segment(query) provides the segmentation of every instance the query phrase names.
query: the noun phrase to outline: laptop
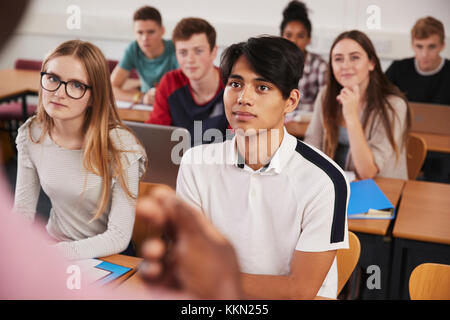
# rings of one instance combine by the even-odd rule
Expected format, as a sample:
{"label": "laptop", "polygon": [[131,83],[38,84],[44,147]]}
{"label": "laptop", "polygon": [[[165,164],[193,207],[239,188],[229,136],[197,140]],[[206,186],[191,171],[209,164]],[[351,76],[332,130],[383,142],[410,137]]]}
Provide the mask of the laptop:
{"label": "laptop", "polygon": [[412,128],[411,128],[413,132],[420,132],[433,134],[446,135],[446,136],[450,135],[450,106],[433,104],[418,103],[408,102],[411,108],[412,114]]}
{"label": "laptop", "polygon": [[142,179],[143,182],[162,184],[166,184],[175,190],[178,171],[181,158],[184,152],[187,151],[191,144],[191,139],[189,131],[184,128],[175,127],[162,125],[148,124],[138,122],[122,121],[126,126],[132,130],[145,149],[148,157],[148,167]]}

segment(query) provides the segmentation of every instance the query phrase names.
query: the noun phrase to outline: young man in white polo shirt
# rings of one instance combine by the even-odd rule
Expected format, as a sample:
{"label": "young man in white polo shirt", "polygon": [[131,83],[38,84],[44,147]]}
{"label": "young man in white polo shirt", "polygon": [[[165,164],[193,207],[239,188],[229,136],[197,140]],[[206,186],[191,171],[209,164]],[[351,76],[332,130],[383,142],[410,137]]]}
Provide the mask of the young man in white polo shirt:
{"label": "young man in white polo shirt", "polygon": [[261,299],[313,299],[316,295],[334,298],[337,294],[337,271],[335,257],[336,249],[348,247],[346,213],[349,191],[348,184],[341,169],[325,155],[288,134],[284,127],[284,117],[298,105],[300,94],[297,87],[303,68],[303,57],[299,49],[289,41],[278,37],[260,37],[230,46],[222,55],[221,68],[225,84],[224,101],[227,119],[236,133],[234,138],[223,143],[199,146],[187,151],[181,162],[177,184],[177,194],[199,207],[218,229],[231,241],[237,252],[241,270],[241,280],[245,294],[250,298]]}

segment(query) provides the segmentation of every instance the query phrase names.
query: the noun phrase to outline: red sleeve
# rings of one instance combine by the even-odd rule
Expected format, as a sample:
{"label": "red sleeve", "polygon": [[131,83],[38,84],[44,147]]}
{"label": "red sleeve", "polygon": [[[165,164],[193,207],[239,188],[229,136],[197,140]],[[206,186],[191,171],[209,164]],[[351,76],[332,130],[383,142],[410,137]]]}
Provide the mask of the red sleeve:
{"label": "red sleeve", "polygon": [[162,78],[160,82],[156,91],[155,100],[152,111],[149,118],[146,123],[166,125],[172,125],[172,119],[170,114],[168,100],[170,93],[169,79],[170,75],[166,73]]}

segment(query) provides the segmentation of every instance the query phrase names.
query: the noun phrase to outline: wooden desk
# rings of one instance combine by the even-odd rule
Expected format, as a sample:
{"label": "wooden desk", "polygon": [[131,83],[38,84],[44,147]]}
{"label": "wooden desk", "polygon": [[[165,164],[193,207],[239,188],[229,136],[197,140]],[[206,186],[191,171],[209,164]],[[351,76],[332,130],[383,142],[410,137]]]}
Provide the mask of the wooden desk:
{"label": "wooden desk", "polygon": [[409,102],[412,117],[411,130],[414,134],[421,136],[426,142],[430,146],[426,148],[431,151],[450,153],[450,132],[449,128],[450,116],[450,105],[444,105],[424,103]]}
{"label": "wooden desk", "polygon": [[123,255],[119,254],[115,254],[115,255],[99,258],[101,260],[112,263],[122,266],[131,268],[131,271],[114,280],[107,284],[108,287],[116,287],[121,284],[136,273],[137,269],[139,265],[143,259],[141,258]]}
{"label": "wooden desk", "polygon": [[118,108],[118,112],[120,117],[122,120],[140,122],[144,122],[149,119],[151,112],[151,111],[140,110],[126,109],[122,108]]}
{"label": "wooden desk", "polygon": [[0,70],[0,100],[8,99],[8,97],[31,93],[37,93],[39,87],[40,75],[39,71],[38,71],[8,69],[6,70]]}
{"label": "wooden desk", "polygon": [[[123,283],[120,286],[117,290],[122,293],[127,294],[131,292],[135,294],[139,297],[139,292],[143,292],[142,297],[149,293],[149,286],[142,278],[139,274],[140,273],[136,273]],[[156,300],[157,299],[165,298],[170,299],[176,298],[185,300],[186,299],[195,299],[195,297],[183,295],[177,296],[171,296],[169,295],[165,297],[163,296],[155,296]],[[314,300],[337,300],[335,299],[318,296],[315,296]],[[159,290],[161,294],[168,294],[167,292],[163,292],[160,288]]]}
{"label": "wooden desk", "polygon": [[450,264],[450,185],[423,181],[407,181],[403,193],[393,231],[394,241],[394,249],[392,269],[392,285],[390,297],[394,299],[409,299],[408,283],[411,272],[418,265],[426,262]]}
{"label": "wooden desk", "polygon": [[393,232],[394,237],[415,240],[440,243],[450,245],[450,184],[435,183],[422,181],[408,181],[404,189],[402,202],[399,209]]}
{"label": "wooden desk", "polygon": [[[349,230],[355,232],[359,239],[361,244],[361,249],[360,258],[356,269],[363,274],[366,274],[368,267],[372,265],[379,266],[381,271],[381,289],[368,290],[364,279],[360,284],[360,296],[354,298],[360,298],[366,300],[383,299],[387,299],[389,292],[389,282],[391,261],[392,243],[390,233],[392,225],[392,220],[358,219],[349,219],[348,224]],[[390,201],[397,208],[406,181],[398,179],[376,177],[374,180]]]}
{"label": "wooden desk", "polygon": [[27,113],[27,109],[26,96],[31,94],[36,95],[39,87],[40,72],[36,71],[22,70],[9,69],[7,70],[0,70],[0,103],[4,102],[8,102],[12,100],[16,100],[20,99],[22,104],[22,120],[25,121],[28,117]]}
{"label": "wooden desk", "polygon": [[427,145],[427,150],[429,151],[446,153],[450,153],[450,136],[441,135],[429,133],[419,132],[411,132],[411,135],[413,135],[421,137],[426,141]]}

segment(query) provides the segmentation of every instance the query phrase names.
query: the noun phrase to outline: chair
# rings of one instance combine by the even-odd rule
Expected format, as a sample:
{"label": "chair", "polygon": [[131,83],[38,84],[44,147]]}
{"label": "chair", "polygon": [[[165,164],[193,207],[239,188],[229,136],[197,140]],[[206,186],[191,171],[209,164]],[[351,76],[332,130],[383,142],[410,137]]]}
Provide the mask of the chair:
{"label": "chair", "polygon": [[423,165],[427,152],[427,148],[426,141],[421,137],[413,135],[410,135],[408,140],[407,149],[407,159],[408,179],[412,180],[416,179]]}
{"label": "chair", "polygon": [[38,60],[18,59],[15,63],[15,69],[31,70],[35,70],[40,71],[42,66],[43,61]]}
{"label": "chair", "polygon": [[[137,256],[142,256],[141,251],[142,246],[146,238],[153,236],[157,236],[159,235],[149,228],[147,223],[144,219],[139,216],[136,216],[133,232],[132,239],[135,245]],[[139,187],[138,200],[144,196],[147,195],[157,186],[171,188],[168,186],[144,182],[140,182]]]}
{"label": "chair", "polygon": [[118,61],[116,60],[108,60],[110,59],[107,60],[110,73],[112,73],[115,67],[118,63]]}
{"label": "chair", "polygon": [[353,272],[358,262],[360,255],[361,249],[360,242],[357,236],[352,232],[348,230],[349,245],[349,249],[338,249],[336,254],[338,275],[338,286],[337,295],[339,295],[343,288],[346,283]]}
{"label": "chair", "polygon": [[411,300],[450,300],[450,265],[431,263],[423,263],[416,267],[410,275],[409,284],[409,291]]}
{"label": "chair", "polygon": [[[118,63],[118,61],[116,60],[112,60],[108,59],[107,61],[108,63],[110,73],[112,73],[112,72]],[[134,79],[139,79],[139,77],[135,69],[132,69],[130,72],[129,78]]]}

